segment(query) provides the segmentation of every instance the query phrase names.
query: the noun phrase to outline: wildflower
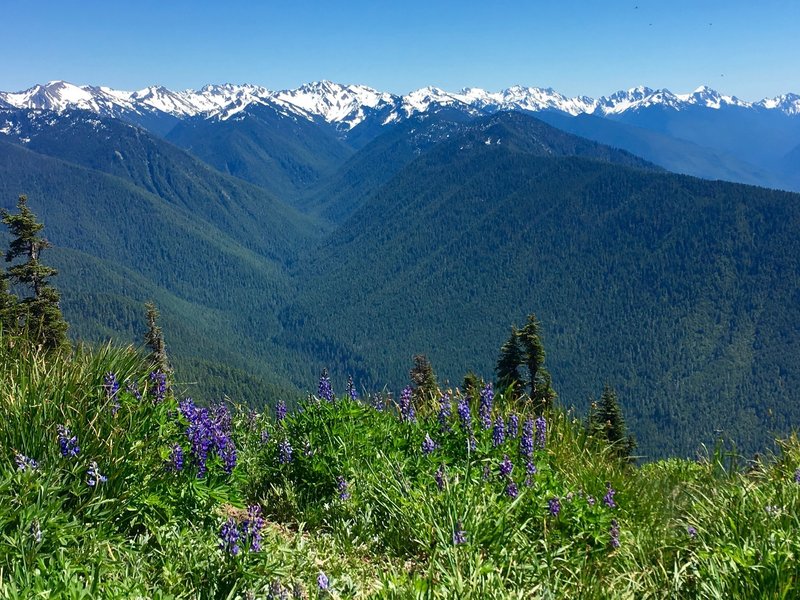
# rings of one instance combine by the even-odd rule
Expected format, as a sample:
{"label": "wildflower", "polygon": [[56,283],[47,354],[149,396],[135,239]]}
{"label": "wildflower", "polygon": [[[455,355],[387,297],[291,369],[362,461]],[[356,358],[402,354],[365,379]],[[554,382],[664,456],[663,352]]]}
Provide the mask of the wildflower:
{"label": "wildflower", "polygon": [[14,458],[18,471],[35,470],[39,467],[38,462],[33,459],[22,454],[17,451],[14,451]]}
{"label": "wildflower", "polygon": [[508,419],[508,423],[506,429],[506,433],[508,438],[516,438],[518,434],[519,426],[519,418],[516,414],[512,414]]}
{"label": "wildflower", "polygon": [[617,520],[612,518],[611,525],[609,532],[610,534],[610,542],[613,548],[619,548],[620,544],[619,538],[620,532]]}
{"label": "wildflower", "polygon": [[475,437],[471,432],[470,434],[467,442],[468,446],[468,451],[473,452],[476,450],[477,446],[477,441]]}
{"label": "wildflower", "polygon": [[526,464],[526,473],[525,486],[530,488],[533,484],[533,477],[537,472],[537,468],[532,462],[528,461]]}
{"label": "wildflower", "polygon": [[422,443],[421,448],[424,455],[428,455],[432,453],[436,448],[436,444],[427,432],[425,438]]}
{"label": "wildflower", "polygon": [[171,451],[167,467],[169,471],[177,472],[182,470],[184,465],[184,454],[183,449],[180,444],[175,443]]}
{"label": "wildflower", "polygon": [[99,483],[107,482],[107,477],[101,474],[96,461],[93,461],[87,471],[88,478],[87,483],[90,487],[94,487]]}
{"label": "wildflower", "polygon": [[232,555],[236,555],[240,552],[239,542],[241,534],[235,520],[231,517],[229,517],[220,530],[220,548],[228,552]]}
{"label": "wildflower", "polygon": [[491,417],[494,396],[491,383],[488,383],[483,389],[480,394],[479,415],[480,421],[483,429],[488,429],[492,426]]}
{"label": "wildflower", "polygon": [[550,515],[556,518],[560,512],[561,508],[560,501],[558,497],[552,497],[548,502],[548,507]]}
{"label": "wildflower", "polygon": [[324,591],[329,590],[329,579],[327,575],[322,571],[320,571],[317,577],[317,582],[319,590]]}
{"label": "wildflower", "polygon": [[490,479],[491,475],[491,470],[489,465],[485,464],[483,467],[482,475],[482,479],[483,481],[487,481]]}
{"label": "wildflower", "polygon": [[278,401],[276,408],[276,422],[282,422],[285,418],[287,414],[287,407],[285,402],[282,399]]}
{"label": "wildflower", "polygon": [[104,377],[104,381],[103,385],[107,399],[113,401],[112,408],[112,414],[116,415],[121,406],[118,397],[118,393],[120,386],[117,380],[116,375],[112,372],[108,372]]}
{"label": "wildflower", "polygon": [[35,543],[41,543],[43,535],[43,533],[41,529],[40,524],[38,520],[34,520],[31,524],[30,531]]}
{"label": "wildflower", "polygon": [[262,536],[261,531],[264,526],[264,520],[261,514],[261,508],[257,505],[252,505],[248,507],[248,515],[242,525],[243,535],[250,538],[250,551],[257,552],[261,550],[261,544]]}
{"label": "wildflower", "polygon": [[522,435],[520,441],[520,453],[523,457],[528,458],[532,457],[534,444],[533,441],[533,430],[534,426],[533,421],[529,416],[526,420],[523,426]]}
{"label": "wildflower", "polygon": [[501,416],[497,416],[493,429],[493,447],[499,447],[504,443],[505,439],[505,426],[503,418]]}
{"label": "wildflower", "polygon": [[289,464],[292,460],[292,447],[288,439],[283,439],[278,445],[278,459],[279,463],[284,464]]}
{"label": "wildflower", "polygon": [[307,600],[307,595],[303,587],[300,583],[295,583],[292,590],[292,597],[296,600]]}
{"label": "wildflower", "polygon": [[370,403],[373,409],[381,413],[384,409],[384,403],[382,395],[380,392],[370,395]]}
{"label": "wildflower", "polygon": [[126,385],[125,390],[134,397],[138,401],[142,401],[142,396],[140,392],[136,383],[129,379],[125,381]]}
{"label": "wildflower", "polygon": [[303,443],[303,452],[306,457],[309,457],[313,455],[313,450],[309,440],[305,439]]}
{"label": "wildflower", "polygon": [[194,464],[198,467],[198,477],[203,477],[207,471],[207,460],[212,452],[216,453],[222,461],[225,472],[230,473],[236,465],[237,455],[235,444],[230,436],[231,422],[230,414],[224,406],[220,405],[211,408],[197,407],[191,398],[187,398],[179,403],[179,412],[188,423],[186,434]]}
{"label": "wildflower", "polygon": [[337,492],[338,490],[340,500],[347,501],[351,496],[348,490],[348,483],[343,476],[337,476]]}
{"label": "wildflower", "polygon": [[318,388],[318,397],[329,402],[334,402],[334,396],[327,368],[322,371],[319,381]]}
{"label": "wildflower", "polygon": [[160,371],[153,371],[150,375],[150,379],[153,386],[152,390],[153,394],[153,404],[160,404],[165,400],[167,391],[167,379],[166,374]]}
{"label": "wildflower", "polygon": [[58,433],[58,439],[61,453],[63,457],[70,457],[68,458],[76,457],[80,451],[78,444],[77,436],[72,435],[70,430],[65,425],[58,425],[57,429]]}
{"label": "wildflower", "polygon": [[406,386],[401,393],[399,407],[400,405],[401,419],[406,422],[415,422],[416,418],[415,410],[412,397],[412,389],[408,386]]}
{"label": "wildflower", "polygon": [[454,546],[461,545],[467,543],[467,533],[463,529],[462,521],[458,521],[452,537]]}
{"label": "wildflower", "polygon": [[769,515],[773,517],[778,515],[780,512],[780,508],[776,505],[767,505],[766,507],[765,505],[765,510]]}
{"label": "wildflower", "polygon": [[687,532],[689,536],[693,539],[696,538],[697,534],[697,529],[691,525],[687,527]]}
{"label": "wildflower", "polygon": [[466,431],[471,431],[471,413],[470,408],[469,401],[468,397],[462,397],[459,401],[457,407],[459,418],[462,428]]}
{"label": "wildflower", "polygon": [[795,472],[794,479],[795,483],[796,483],[800,484],[800,468],[798,468]]}
{"label": "wildflower", "polygon": [[269,431],[265,429],[261,431],[260,436],[261,443],[264,444],[268,443],[270,436]]}
{"label": "wildflower", "polygon": [[507,455],[504,455],[504,458],[500,465],[500,476],[506,477],[510,475],[513,469],[513,464]]}
{"label": "wildflower", "polygon": [[237,463],[237,450],[233,441],[234,440],[227,439],[226,443],[218,448],[217,452],[222,461],[224,470],[227,474],[231,474]]}
{"label": "wildflower", "polygon": [[352,401],[357,401],[358,395],[353,381],[352,374],[348,378],[346,392],[347,390],[347,394]]}
{"label": "wildflower", "polygon": [[516,483],[510,480],[506,488],[506,493],[509,497],[513,499],[517,497],[519,492],[518,487]]}
{"label": "wildflower", "polygon": [[445,475],[444,464],[440,464],[440,465],[435,474],[435,479],[438,489],[441,490],[444,488],[444,477]]}
{"label": "wildflower", "polygon": [[280,580],[275,580],[270,584],[269,591],[267,596],[267,600],[288,600],[289,596],[289,591],[281,585]]}
{"label": "wildflower", "polygon": [[536,448],[545,448],[546,440],[546,435],[547,425],[546,421],[544,417],[540,415],[535,421],[536,439]]}
{"label": "wildflower", "polygon": [[604,503],[610,508],[614,509],[617,505],[614,499],[615,491],[612,487],[610,483],[606,482],[607,491],[603,499]]}
{"label": "wildflower", "polygon": [[451,416],[451,400],[449,392],[440,396],[439,403],[438,421],[442,432],[446,432],[450,431],[450,427],[449,420]]}
{"label": "wildflower", "polygon": [[589,506],[594,506],[596,501],[594,497],[592,496],[587,496],[587,502]]}

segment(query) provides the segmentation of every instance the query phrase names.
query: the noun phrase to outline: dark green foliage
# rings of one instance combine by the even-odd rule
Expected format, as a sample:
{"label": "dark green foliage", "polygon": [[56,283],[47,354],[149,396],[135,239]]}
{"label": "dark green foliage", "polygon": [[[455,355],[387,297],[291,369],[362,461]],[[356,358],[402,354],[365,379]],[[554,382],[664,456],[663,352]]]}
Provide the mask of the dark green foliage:
{"label": "dark green foliage", "polygon": [[628,434],[622,411],[616,393],[612,387],[606,384],[598,404],[592,402],[588,420],[588,429],[590,434],[602,439],[612,447],[615,455],[623,459],[629,459],[636,446],[633,436]]}
{"label": "dark green foliage", "polygon": [[498,388],[501,390],[506,390],[510,388],[513,396],[517,396],[521,393],[524,386],[524,381],[519,369],[524,361],[523,351],[519,342],[519,332],[515,326],[512,326],[511,334],[507,340],[503,344],[500,349],[500,355],[497,361],[495,369],[497,377]]}
{"label": "dark green foliage", "polygon": [[430,362],[424,354],[418,354],[413,357],[414,366],[410,370],[409,374],[413,390],[413,397],[416,404],[419,405],[426,400],[432,400],[438,393],[438,385],[436,375]]}
{"label": "dark green foliage", "polygon": [[11,331],[16,330],[18,323],[18,298],[10,292],[9,278],[4,268],[0,272],[0,329],[7,331]]}
{"label": "dark green foliage", "polygon": [[161,373],[168,373],[171,371],[166,351],[166,346],[162,329],[157,323],[159,316],[159,312],[156,306],[152,301],[145,304],[146,311],[147,329],[144,339],[146,347],[150,349],[149,359]]}
{"label": "dark green foliage", "polygon": [[24,295],[15,307],[8,296],[7,285],[0,288],[3,322],[7,319],[13,328],[15,319],[18,327],[45,349],[54,350],[68,346],[66,334],[68,326],[59,307],[60,294],[48,280],[57,274],[57,270],[40,262],[40,256],[43,250],[51,247],[51,243],[39,235],[45,224],[36,221],[36,217],[27,206],[27,196],[21,195],[18,200],[17,209],[19,213],[13,214],[4,209],[0,212],[3,222],[8,228],[12,239],[5,257],[6,262],[13,264],[8,268],[7,277],[11,282],[22,289]]}
{"label": "dark green foliage", "polygon": [[556,396],[552,388],[551,376],[544,366],[545,354],[544,347],[540,339],[540,323],[532,312],[528,317],[525,326],[518,331],[519,344],[524,354],[524,364],[527,368],[528,376],[528,383],[530,387],[530,397],[534,404],[536,412],[540,414],[550,409]]}

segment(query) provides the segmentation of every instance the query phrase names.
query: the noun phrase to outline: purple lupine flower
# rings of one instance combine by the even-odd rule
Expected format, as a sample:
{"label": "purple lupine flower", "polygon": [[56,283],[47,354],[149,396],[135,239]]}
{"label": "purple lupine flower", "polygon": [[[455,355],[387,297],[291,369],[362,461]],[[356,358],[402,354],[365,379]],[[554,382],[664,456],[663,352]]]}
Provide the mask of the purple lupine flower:
{"label": "purple lupine flower", "polygon": [[488,464],[484,464],[482,472],[482,480],[484,481],[488,481],[491,477],[491,469],[489,465]]}
{"label": "purple lupine flower", "polygon": [[283,439],[278,445],[278,459],[279,463],[284,464],[289,464],[292,460],[292,454],[293,450],[291,445],[288,439]]}
{"label": "purple lupine flower", "polygon": [[160,371],[154,371],[150,373],[150,379],[152,384],[153,402],[155,404],[160,404],[165,400],[167,391],[167,379],[166,374]]}
{"label": "purple lupine flower", "polygon": [[269,590],[267,596],[267,600],[289,600],[289,592],[288,588],[284,588],[279,580],[275,580],[270,583]]}
{"label": "purple lupine flower", "polygon": [[550,515],[554,517],[557,517],[561,509],[561,505],[560,501],[558,497],[552,497],[548,502],[548,507]]}
{"label": "purple lupine flower", "polygon": [[402,420],[406,422],[416,422],[416,415],[412,395],[412,387],[406,386],[401,393],[399,405]]}
{"label": "purple lupine flower", "polygon": [[491,383],[488,383],[483,389],[480,394],[479,415],[479,419],[482,427],[484,430],[491,428],[492,424],[491,416],[493,404],[494,395]]}
{"label": "purple lupine flower", "polygon": [[319,379],[318,390],[318,397],[329,402],[334,402],[334,396],[327,368],[324,368]]}
{"label": "purple lupine flower", "polygon": [[516,414],[512,414],[508,419],[508,423],[506,429],[506,433],[508,438],[516,438],[518,434],[519,428],[519,418]]}
{"label": "purple lupine flower", "polygon": [[140,392],[136,383],[128,378],[125,383],[126,387],[125,388],[126,392],[130,394],[135,397],[137,401],[141,402],[142,398],[141,392]]}
{"label": "purple lupine flower", "polygon": [[795,472],[794,479],[795,483],[796,483],[800,484],[800,468],[798,468]]}
{"label": "purple lupine flower", "polygon": [[287,405],[282,399],[278,401],[276,408],[276,421],[280,423],[286,418],[287,412]]}
{"label": "purple lupine flower", "polygon": [[241,533],[233,517],[229,517],[226,522],[222,525],[219,536],[220,536],[220,548],[234,556],[238,554],[240,550],[239,543]]}
{"label": "purple lupine flower", "polygon": [[498,416],[495,421],[493,429],[493,446],[498,447],[502,445],[505,441],[505,424],[502,416]]}
{"label": "purple lupine flower", "polygon": [[517,484],[513,481],[510,481],[506,488],[506,493],[509,497],[513,499],[517,498],[519,492]]}
{"label": "purple lupine flower", "polygon": [[592,496],[587,496],[587,502],[589,506],[594,506],[596,502],[595,498]]}
{"label": "purple lupine flower", "polygon": [[469,437],[467,441],[468,449],[470,452],[474,452],[476,450],[477,446],[477,440],[475,436],[470,431]]}
{"label": "purple lupine flower", "polygon": [[267,444],[270,438],[270,434],[268,430],[264,429],[263,429],[260,434],[260,440],[262,444]]}
{"label": "purple lupine flower", "polygon": [[225,471],[230,473],[235,466],[237,457],[236,447],[230,436],[231,422],[230,414],[226,407],[219,405],[211,408],[197,407],[191,398],[187,398],[179,403],[179,412],[188,423],[185,434],[189,443],[193,464],[198,467],[197,477],[203,477],[207,471],[207,461],[212,452],[216,453],[222,461]]}
{"label": "purple lupine flower", "polygon": [[337,492],[338,490],[340,500],[347,501],[351,496],[348,490],[348,483],[346,479],[342,476],[337,476]]}
{"label": "purple lupine flower", "polygon": [[96,461],[93,461],[87,471],[88,478],[87,483],[88,486],[93,487],[100,483],[103,483],[107,481],[107,477],[101,474],[98,466]]}
{"label": "purple lupine flower", "polygon": [[610,543],[613,548],[619,548],[620,544],[619,538],[620,532],[617,520],[612,518],[611,525],[609,532],[610,534]]}
{"label": "purple lupine flower", "polygon": [[370,394],[370,403],[373,409],[379,412],[383,411],[385,406],[382,395],[379,391],[374,394]]}
{"label": "purple lupine flower", "polygon": [[354,384],[352,374],[348,378],[346,392],[347,390],[347,394],[352,401],[356,401],[358,397],[357,391]]}
{"label": "purple lupine flower", "polygon": [[261,514],[261,508],[257,505],[252,505],[248,507],[248,515],[242,525],[242,531],[245,537],[249,537],[250,541],[250,551],[257,552],[261,551],[262,530],[264,526],[264,520]]}
{"label": "purple lupine flower", "polygon": [[525,486],[530,488],[533,484],[533,477],[537,472],[537,468],[532,462],[528,461],[526,464],[526,473]]}
{"label": "purple lupine flower", "polygon": [[177,472],[182,470],[184,465],[184,452],[182,446],[176,443],[173,446],[171,450],[169,460],[167,465],[167,469],[173,472]]}
{"label": "purple lupine flower", "polygon": [[546,442],[546,437],[547,425],[546,421],[544,417],[540,415],[535,421],[536,441],[536,447],[541,449],[545,448]]}
{"label": "purple lupine flower", "polygon": [[103,386],[105,391],[107,400],[112,401],[112,414],[115,416],[120,408],[120,404],[118,394],[120,387],[115,374],[112,372],[105,373]]}
{"label": "purple lupine flower", "polygon": [[446,432],[450,431],[450,425],[449,421],[451,416],[451,399],[449,393],[445,393],[440,396],[439,401],[438,421],[442,432]]}
{"label": "purple lupine flower", "polygon": [[504,458],[500,465],[500,474],[502,477],[506,477],[510,475],[513,469],[513,464],[509,459],[508,455],[504,455]]}
{"label": "purple lupine flower", "polygon": [[14,453],[14,458],[18,471],[24,471],[28,470],[32,471],[38,469],[38,462],[31,458],[26,456],[19,452],[15,450]]}
{"label": "purple lupine flower", "polygon": [[452,537],[454,546],[462,545],[467,543],[467,534],[463,527],[463,523],[459,520],[453,533]]}
{"label": "purple lupine flower", "polygon": [[57,428],[59,445],[62,456],[68,458],[76,457],[80,451],[80,448],[78,444],[77,436],[72,435],[71,431],[65,425],[58,425]]}
{"label": "purple lupine flower", "polygon": [[436,444],[427,432],[425,438],[422,443],[421,448],[424,455],[428,455],[432,453],[436,448]]}
{"label": "purple lupine flower", "polygon": [[529,458],[532,456],[534,447],[533,434],[533,430],[534,426],[533,421],[529,416],[523,425],[522,435],[520,439],[520,453],[522,457]]}
{"label": "purple lupine flower", "polygon": [[697,529],[691,525],[687,527],[687,533],[689,537],[693,539],[696,538],[697,534]]}
{"label": "purple lupine flower", "polygon": [[218,448],[217,452],[222,461],[224,470],[227,474],[231,474],[237,463],[237,450],[233,441],[234,440],[228,439],[225,445]]}
{"label": "purple lupine flower", "polygon": [[458,401],[457,410],[462,428],[466,431],[471,431],[472,426],[470,406],[468,397],[464,396]]}
{"label": "purple lupine flower", "polygon": [[436,472],[434,477],[439,490],[443,490],[445,482],[444,477],[445,479],[445,471],[444,464],[440,464],[440,465]]}
{"label": "purple lupine flower", "polygon": [[614,499],[615,491],[609,482],[606,483],[607,491],[603,499],[604,503],[610,508],[614,509],[617,505]]}
{"label": "purple lupine flower", "polygon": [[320,591],[327,591],[329,588],[329,579],[327,575],[322,571],[320,571],[317,577],[317,581],[318,587]]}

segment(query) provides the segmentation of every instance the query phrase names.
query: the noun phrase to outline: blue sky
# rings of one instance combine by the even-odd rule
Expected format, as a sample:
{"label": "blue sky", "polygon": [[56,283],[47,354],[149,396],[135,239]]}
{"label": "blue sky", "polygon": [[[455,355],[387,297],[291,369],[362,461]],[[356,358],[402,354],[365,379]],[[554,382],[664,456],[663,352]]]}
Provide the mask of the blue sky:
{"label": "blue sky", "polygon": [[429,84],[452,90],[470,86],[496,90],[516,84],[550,87],[568,95],[600,96],[641,84],[685,93],[703,84],[750,101],[791,91],[800,93],[799,1],[634,0],[622,2],[530,1],[445,2],[409,0],[386,2],[238,1],[133,0],[124,2],[3,0],[0,42],[0,90],[17,91],[53,79],[133,90],[157,83],[173,89],[199,87],[206,83],[255,83],[274,89],[293,87],[308,81],[326,79],[344,83],[361,83],[400,94]]}

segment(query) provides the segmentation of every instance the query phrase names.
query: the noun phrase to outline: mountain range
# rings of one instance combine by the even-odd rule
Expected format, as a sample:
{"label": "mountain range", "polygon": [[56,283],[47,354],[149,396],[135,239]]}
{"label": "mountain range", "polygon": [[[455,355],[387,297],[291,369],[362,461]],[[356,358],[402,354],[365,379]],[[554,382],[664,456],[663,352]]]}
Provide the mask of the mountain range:
{"label": "mountain range", "polygon": [[270,405],[309,387],[323,367],[330,368],[338,387],[350,373],[366,389],[404,386],[414,352],[427,353],[443,382],[458,385],[466,367],[490,380],[500,345],[529,312],[539,315],[553,381],[562,402],[583,411],[605,382],[617,387],[643,455],[688,454],[722,430],[748,452],[762,449],[772,435],[800,423],[800,362],[797,358],[800,280],[800,195],[768,188],[799,189],[800,125],[796,95],[749,104],[704,88],[686,96],[639,88],[600,99],[566,98],[549,90],[516,87],[495,94],[472,89],[452,95],[430,87],[402,97],[365,88],[323,82],[275,93],[256,86],[208,86],[196,92],[172,92],[158,87],[131,93],[57,82],[15,94],[0,94],[0,207],[12,209],[18,193],[28,193],[31,207],[44,221],[71,331],[81,340],[142,339],[142,303],[152,298],[160,308],[170,351],[187,392]]}

